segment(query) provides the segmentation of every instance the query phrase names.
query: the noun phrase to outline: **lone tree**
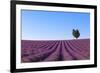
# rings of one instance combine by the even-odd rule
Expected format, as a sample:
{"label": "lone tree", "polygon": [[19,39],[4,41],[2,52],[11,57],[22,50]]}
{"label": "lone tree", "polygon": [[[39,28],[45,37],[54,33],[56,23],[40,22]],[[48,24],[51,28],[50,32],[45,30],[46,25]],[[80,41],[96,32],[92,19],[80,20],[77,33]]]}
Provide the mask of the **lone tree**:
{"label": "lone tree", "polygon": [[72,33],[75,38],[77,39],[80,35],[80,33],[78,29],[74,30],[76,29],[73,29]]}

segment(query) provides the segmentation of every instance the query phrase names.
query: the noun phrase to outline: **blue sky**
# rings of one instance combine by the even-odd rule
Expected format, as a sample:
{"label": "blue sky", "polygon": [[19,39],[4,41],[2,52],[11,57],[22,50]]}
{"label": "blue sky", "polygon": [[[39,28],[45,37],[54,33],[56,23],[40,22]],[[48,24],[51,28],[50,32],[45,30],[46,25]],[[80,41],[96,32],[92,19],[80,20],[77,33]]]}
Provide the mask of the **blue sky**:
{"label": "blue sky", "polygon": [[73,39],[72,30],[75,29],[79,29],[80,33],[80,37],[78,38],[82,39],[91,37],[90,36],[90,15],[89,13],[69,12],[60,12],[44,11],[28,10],[23,10],[21,11],[21,15],[22,31],[22,39],[25,40],[64,40]]}

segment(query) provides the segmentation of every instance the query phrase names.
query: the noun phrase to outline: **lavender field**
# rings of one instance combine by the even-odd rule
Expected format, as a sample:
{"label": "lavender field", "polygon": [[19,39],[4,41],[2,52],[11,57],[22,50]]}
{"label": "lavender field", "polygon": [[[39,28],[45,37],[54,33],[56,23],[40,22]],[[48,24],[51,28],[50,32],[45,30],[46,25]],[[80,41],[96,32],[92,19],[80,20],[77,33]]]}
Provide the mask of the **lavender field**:
{"label": "lavender field", "polygon": [[28,40],[22,40],[21,45],[21,61],[22,63],[35,62],[41,62],[56,61],[62,61],[77,60],[86,60],[90,58],[90,39],[78,39],[74,40],[48,40],[44,41]]}

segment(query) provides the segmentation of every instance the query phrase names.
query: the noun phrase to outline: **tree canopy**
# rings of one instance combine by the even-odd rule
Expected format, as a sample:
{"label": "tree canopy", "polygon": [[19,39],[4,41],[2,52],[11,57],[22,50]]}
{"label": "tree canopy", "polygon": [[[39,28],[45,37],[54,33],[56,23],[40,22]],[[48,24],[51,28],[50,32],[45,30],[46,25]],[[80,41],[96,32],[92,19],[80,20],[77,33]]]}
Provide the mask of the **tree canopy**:
{"label": "tree canopy", "polygon": [[72,32],[73,36],[77,39],[78,37],[79,39],[80,33],[78,29],[75,30],[74,28]]}

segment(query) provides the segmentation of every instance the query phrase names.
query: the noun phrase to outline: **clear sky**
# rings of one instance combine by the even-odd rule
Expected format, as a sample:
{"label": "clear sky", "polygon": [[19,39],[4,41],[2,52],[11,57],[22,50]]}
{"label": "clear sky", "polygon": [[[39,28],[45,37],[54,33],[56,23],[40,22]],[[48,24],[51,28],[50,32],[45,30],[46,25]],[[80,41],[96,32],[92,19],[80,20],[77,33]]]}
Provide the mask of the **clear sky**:
{"label": "clear sky", "polygon": [[22,39],[25,40],[64,40],[73,39],[72,30],[75,29],[79,29],[80,33],[80,37],[78,38],[82,39],[91,37],[90,36],[90,13],[84,13],[80,12],[82,13],[76,12],[60,12],[44,11],[28,10],[23,10],[21,11],[21,15],[22,31]]}

